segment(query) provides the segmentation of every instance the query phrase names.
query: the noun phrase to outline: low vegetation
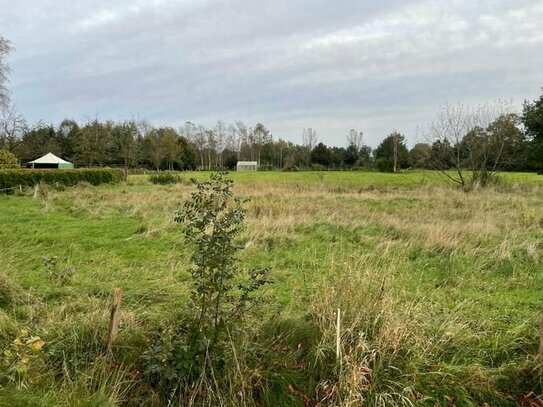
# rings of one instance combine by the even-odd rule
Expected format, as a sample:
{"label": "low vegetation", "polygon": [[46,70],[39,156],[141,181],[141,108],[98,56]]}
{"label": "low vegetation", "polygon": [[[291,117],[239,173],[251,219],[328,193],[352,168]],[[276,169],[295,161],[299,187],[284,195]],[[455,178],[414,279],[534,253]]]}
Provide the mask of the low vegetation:
{"label": "low vegetation", "polygon": [[[212,250],[206,225],[195,225],[204,198],[188,184],[154,185],[146,175],[130,176],[127,183],[52,189],[34,198],[31,192],[0,197],[0,230],[3,266],[0,278],[0,406],[144,406],[189,405],[329,406],[348,405],[383,406],[494,406],[539,405],[543,389],[537,356],[542,305],[540,290],[543,279],[543,178],[534,174],[507,174],[499,184],[467,194],[446,184],[435,172],[398,174],[313,172],[277,173],[229,174],[235,182],[233,193],[242,200],[243,225],[229,243],[237,262],[217,268],[198,257],[198,247]],[[228,302],[207,320],[203,344],[214,338],[214,327],[220,327],[220,350],[212,358],[204,345],[195,354],[184,341],[196,314],[199,295],[211,291],[198,289],[194,276],[211,277],[210,270],[233,270]],[[258,304],[249,308],[238,326],[219,323],[251,278],[250,270],[258,270],[269,266],[273,283],[258,285]],[[110,354],[105,350],[111,293],[116,286],[124,289],[119,335]],[[340,358],[336,357],[336,309],[341,309]],[[187,174],[200,180],[205,193],[208,173]]]}
{"label": "low vegetation", "polygon": [[125,176],[122,170],[116,169],[85,169],[63,170],[11,169],[0,170],[0,190],[8,190],[20,187],[27,187],[36,185],[42,183],[51,185],[72,186],[84,182],[94,185],[98,185],[104,183],[117,183],[123,181]]}

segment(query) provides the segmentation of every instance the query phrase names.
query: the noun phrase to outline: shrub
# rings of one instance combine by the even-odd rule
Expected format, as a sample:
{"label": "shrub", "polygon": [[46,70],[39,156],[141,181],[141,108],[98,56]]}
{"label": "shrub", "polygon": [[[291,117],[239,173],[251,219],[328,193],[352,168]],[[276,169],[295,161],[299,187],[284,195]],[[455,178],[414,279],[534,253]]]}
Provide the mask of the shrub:
{"label": "shrub", "polygon": [[10,169],[19,168],[19,163],[17,157],[6,149],[0,149],[0,169]]}
{"label": "shrub", "polygon": [[254,269],[244,273],[238,266],[238,255],[242,247],[236,241],[244,227],[245,210],[240,199],[233,196],[233,181],[226,178],[226,172],[220,172],[212,175],[208,181],[194,181],[197,189],[185,203],[175,217],[175,221],[185,225],[184,234],[187,241],[193,244],[194,251],[191,257],[193,267],[189,270],[192,282],[191,299],[192,304],[186,311],[178,329],[162,335],[143,356],[145,367],[144,372],[148,380],[162,390],[163,394],[168,395],[180,385],[188,385],[203,377],[210,378],[219,371],[223,371],[228,363],[227,351],[230,347],[229,338],[241,327],[248,310],[252,308],[258,300],[255,295],[259,288],[268,283],[268,269]]}
{"label": "shrub", "polygon": [[149,176],[149,181],[153,183],[154,184],[160,184],[162,185],[179,183],[182,182],[182,177],[178,176],[180,175],[175,175],[171,173],[165,172],[167,173],[161,173],[153,174]]}
{"label": "shrub", "polygon": [[0,172],[0,190],[4,189],[15,188],[19,186],[24,186],[31,187],[40,183],[68,186],[72,186],[82,182],[87,182],[93,185],[97,185],[105,183],[115,183],[123,181],[126,177],[121,169],[82,169],[60,170],[44,169],[46,170],[36,169],[2,169]]}

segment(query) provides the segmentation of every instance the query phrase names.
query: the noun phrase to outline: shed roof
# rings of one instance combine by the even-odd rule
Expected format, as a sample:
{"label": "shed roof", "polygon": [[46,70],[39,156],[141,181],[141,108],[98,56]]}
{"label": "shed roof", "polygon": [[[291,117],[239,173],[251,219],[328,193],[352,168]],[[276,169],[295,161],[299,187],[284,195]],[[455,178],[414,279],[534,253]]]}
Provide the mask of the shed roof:
{"label": "shed roof", "polygon": [[71,164],[71,163],[49,152],[45,155],[35,160],[29,162],[29,164]]}
{"label": "shed roof", "polygon": [[254,166],[258,165],[257,161],[238,161],[237,163],[238,167],[240,165]]}

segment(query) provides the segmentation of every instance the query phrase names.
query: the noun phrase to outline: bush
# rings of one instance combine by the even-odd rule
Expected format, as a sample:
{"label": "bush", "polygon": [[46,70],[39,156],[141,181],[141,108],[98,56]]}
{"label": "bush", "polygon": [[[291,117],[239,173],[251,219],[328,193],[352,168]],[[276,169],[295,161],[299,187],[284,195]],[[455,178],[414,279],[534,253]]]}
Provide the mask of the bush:
{"label": "bush", "polygon": [[13,154],[7,150],[3,149],[0,149],[0,169],[8,169],[19,168],[19,163],[17,157]]}
{"label": "bush", "polygon": [[119,169],[75,169],[67,170],[45,169],[0,169],[0,190],[14,188],[21,186],[31,187],[40,183],[51,184],[66,186],[72,186],[82,182],[87,182],[93,185],[97,185],[105,183],[115,183],[123,181],[125,178],[123,171]]}
{"label": "bush", "polygon": [[171,173],[156,173],[158,174],[153,174],[149,176],[149,181],[153,183],[154,184],[160,184],[162,185],[179,183],[182,182],[182,177],[178,176],[180,175],[175,175]]}
{"label": "bush", "polygon": [[166,396],[177,390],[178,385],[190,387],[201,378],[213,379],[215,372],[223,372],[230,362],[228,354],[231,347],[230,338],[242,327],[249,312],[259,301],[259,288],[271,282],[268,278],[269,268],[242,270],[239,265],[239,255],[242,248],[237,239],[244,228],[245,210],[242,206],[242,200],[233,195],[233,181],[226,178],[226,172],[212,174],[208,181],[196,181],[196,190],[177,213],[175,221],[184,225],[184,237],[193,249],[191,260],[193,264],[189,271],[191,278],[191,304],[184,314],[177,329],[163,334],[142,356],[145,378]]}

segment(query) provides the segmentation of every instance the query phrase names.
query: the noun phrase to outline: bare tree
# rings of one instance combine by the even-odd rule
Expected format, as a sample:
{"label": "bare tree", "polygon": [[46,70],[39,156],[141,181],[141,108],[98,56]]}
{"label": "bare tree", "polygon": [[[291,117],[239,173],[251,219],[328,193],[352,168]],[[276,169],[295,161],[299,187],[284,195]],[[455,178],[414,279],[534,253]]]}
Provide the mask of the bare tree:
{"label": "bare tree", "polygon": [[303,146],[305,147],[306,151],[306,165],[309,165],[311,161],[310,156],[311,156],[311,152],[317,143],[318,137],[317,138],[317,133],[314,129],[310,128],[306,128],[308,129],[303,129]]}
{"label": "bare tree", "polygon": [[193,143],[197,150],[200,157],[200,169],[205,169],[205,157],[206,135],[206,129],[200,125],[196,127],[194,123],[187,121],[185,124],[185,129],[183,132],[189,140]]}
{"label": "bare tree", "polygon": [[12,152],[18,147],[21,142],[22,137],[25,131],[28,127],[26,121],[22,115],[18,114],[13,106],[3,105],[5,106],[0,107],[0,147]]}
{"label": "bare tree", "polygon": [[216,159],[215,168],[223,168],[222,152],[225,147],[226,130],[226,126],[223,121],[219,120],[215,126],[216,144]]}
{"label": "bare tree", "polygon": [[357,132],[356,129],[350,129],[348,134],[347,137],[347,145],[352,145],[356,147],[356,151],[360,150],[363,144],[363,133],[361,132]]}
{"label": "bare tree", "polygon": [[217,146],[218,146],[216,134],[214,130],[210,129],[205,131],[206,144],[207,154],[207,166],[208,170],[211,170],[213,161],[212,156],[216,159],[217,151]]}
{"label": "bare tree", "polygon": [[[441,152],[447,156],[438,159],[432,156],[429,163],[446,178],[459,185],[464,189],[469,189],[475,184],[485,184],[489,182],[499,167],[507,138],[500,135],[497,129],[493,129],[489,126],[499,118],[506,116],[510,111],[510,104],[502,101],[491,104],[487,104],[471,107],[461,104],[443,106],[436,119],[429,127],[428,135],[431,142],[438,142],[442,145],[450,145],[451,147]],[[441,165],[445,161],[452,163],[453,172],[449,171]]]}
{"label": "bare tree", "polygon": [[9,92],[6,86],[8,79],[8,75],[10,71],[9,67],[6,61],[6,58],[12,50],[11,43],[0,35],[0,107],[6,107],[9,103]]}

